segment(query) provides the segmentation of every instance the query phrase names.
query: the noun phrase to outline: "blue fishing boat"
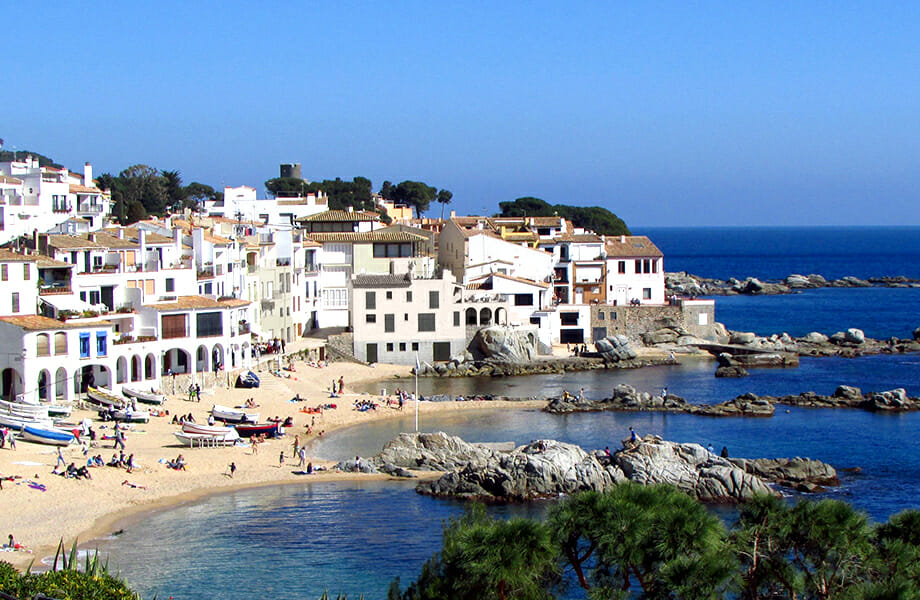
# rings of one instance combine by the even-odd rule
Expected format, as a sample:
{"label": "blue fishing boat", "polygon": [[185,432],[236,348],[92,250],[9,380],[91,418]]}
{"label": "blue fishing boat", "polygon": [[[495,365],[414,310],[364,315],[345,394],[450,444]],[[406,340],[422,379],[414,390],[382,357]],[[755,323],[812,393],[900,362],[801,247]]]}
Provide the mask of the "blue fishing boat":
{"label": "blue fishing boat", "polygon": [[66,446],[73,442],[76,438],[72,433],[58,429],[32,426],[24,426],[21,431],[21,435],[25,440],[38,443],[61,446]]}

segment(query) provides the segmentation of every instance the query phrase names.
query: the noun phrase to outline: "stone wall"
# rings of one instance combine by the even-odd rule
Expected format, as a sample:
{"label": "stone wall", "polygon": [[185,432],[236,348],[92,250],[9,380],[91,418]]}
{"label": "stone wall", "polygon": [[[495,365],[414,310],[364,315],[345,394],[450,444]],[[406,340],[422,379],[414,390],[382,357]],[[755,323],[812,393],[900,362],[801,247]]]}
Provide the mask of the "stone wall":
{"label": "stone wall", "polygon": [[[632,340],[638,340],[643,333],[667,327],[671,328],[678,327],[685,329],[693,335],[708,339],[712,334],[712,325],[715,321],[714,303],[700,301],[689,303],[680,303],[673,305],[612,306],[608,305],[592,305],[590,329],[588,339],[594,340],[593,332],[597,328],[605,328],[608,336],[625,335]],[[702,313],[705,324],[700,325]]]}

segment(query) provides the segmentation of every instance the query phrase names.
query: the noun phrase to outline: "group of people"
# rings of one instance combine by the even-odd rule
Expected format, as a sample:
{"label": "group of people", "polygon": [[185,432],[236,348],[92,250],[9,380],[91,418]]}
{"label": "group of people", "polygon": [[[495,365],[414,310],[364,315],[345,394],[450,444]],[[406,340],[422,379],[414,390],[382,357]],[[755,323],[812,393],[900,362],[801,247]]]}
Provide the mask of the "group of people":
{"label": "group of people", "polygon": [[182,425],[187,422],[192,423],[196,422],[191,412],[186,415],[174,415],[171,424],[178,425]]}
{"label": "group of people", "polygon": [[168,468],[179,471],[183,471],[186,470],[186,461],[183,455],[179,454],[176,459],[166,462]]}
{"label": "group of people", "polygon": [[332,381],[331,390],[331,397],[336,397],[344,393],[344,377],[341,375],[338,381],[334,380]]}
{"label": "group of people", "polygon": [[201,398],[201,388],[200,384],[196,383],[191,383],[188,388],[188,401],[193,402],[200,402]]}
{"label": "group of people", "polygon": [[377,403],[369,399],[356,399],[353,404],[353,409],[361,412],[365,412],[369,410],[376,410],[377,406]]}
{"label": "group of people", "polygon": [[14,436],[13,431],[4,427],[0,429],[0,449],[6,448],[7,443],[12,451],[16,449]]}
{"label": "group of people", "polygon": [[582,345],[576,344],[574,346],[574,350],[571,350],[569,344],[567,344],[567,349],[573,354],[571,355],[576,357],[584,355],[587,351],[587,347],[586,344],[580,344]]}

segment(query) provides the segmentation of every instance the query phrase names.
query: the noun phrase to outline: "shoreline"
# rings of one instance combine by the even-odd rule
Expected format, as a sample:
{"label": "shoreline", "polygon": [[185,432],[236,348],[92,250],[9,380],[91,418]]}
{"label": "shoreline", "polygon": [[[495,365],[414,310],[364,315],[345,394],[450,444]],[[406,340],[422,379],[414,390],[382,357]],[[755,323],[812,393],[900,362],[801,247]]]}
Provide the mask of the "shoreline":
{"label": "shoreline", "polygon": [[[2,450],[0,468],[4,476],[18,475],[20,486],[8,481],[0,495],[0,530],[11,533],[32,552],[9,552],[0,557],[22,571],[32,563],[41,568],[41,558],[53,556],[62,538],[66,550],[77,540],[79,548],[92,548],[96,541],[150,513],[179,506],[211,496],[245,489],[310,482],[395,480],[390,475],[319,471],[308,476],[293,474],[298,460],[291,455],[295,434],[310,453],[320,435],[379,421],[403,417],[407,414],[384,406],[369,412],[352,411],[351,404],[356,399],[378,398],[375,394],[349,393],[351,386],[362,388],[401,377],[411,381],[410,367],[391,365],[368,366],[336,362],[320,370],[297,360],[292,379],[263,377],[263,387],[255,389],[219,389],[202,397],[202,403],[192,403],[172,395],[165,405],[171,416],[191,412],[200,423],[213,403],[237,405],[254,396],[263,420],[268,416],[294,416],[295,422],[283,438],[266,441],[256,455],[250,448],[234,447],[195,449],[179,446],[172,434],[179,428],[167,418],[152,417],[149,425],[137,424],[127,435],[127,450],[141,466],[130,473],[120,468],[104,467],[91,469],[92,481],[66,479],[49,474],[56,460],[56,448],[20,441],[15,451]],[[533,401],[421,402],[420,414],[542,407],[544,400]],[[179,453],[186,454],[189,472],[176,472],[159,463]],[[345,377],[346,393],[337,399],[329,398],[328,382]],[[85,463],[79,446],[63,448],[66,462]],[[337,403],[338,408],[314,415],[300,412],[301,407]],[[100,454],[106,462],[112,448],[106,440],[89,450],[90,455]],[[95,415],[95,411],[74,409],[71,423]],[[33,490],[25,484],[29,479],[47,486],[45,493]],[[227,476],[227,465],[232,461],[239,466],[234,481]],[[307,460],[330,469],[335,463],[308,456]],[[308,401],[292,405],[288,400],[298,393]],[[147,487],[137,490],[122,484],[123,480]],[[315,421],[314,434],[307,436],[305,426]],[[285,453],[285,466],[279,466],[279,452]],[[106,433],[98,422],[93,422],[97,433]]]}

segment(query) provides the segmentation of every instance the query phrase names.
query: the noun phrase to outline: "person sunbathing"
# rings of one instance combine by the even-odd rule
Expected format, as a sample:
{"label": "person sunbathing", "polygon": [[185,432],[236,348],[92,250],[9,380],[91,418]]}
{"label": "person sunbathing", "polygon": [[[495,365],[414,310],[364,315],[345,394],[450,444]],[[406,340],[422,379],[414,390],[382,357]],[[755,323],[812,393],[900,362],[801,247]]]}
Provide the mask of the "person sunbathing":
{"label": "person sunbathing", "polygon": [[122,483],[123,486],[127,486],[131,488],[134,488],[146,490],[148,488],[144,485],[138,484],[131,482],[125,479]]}

